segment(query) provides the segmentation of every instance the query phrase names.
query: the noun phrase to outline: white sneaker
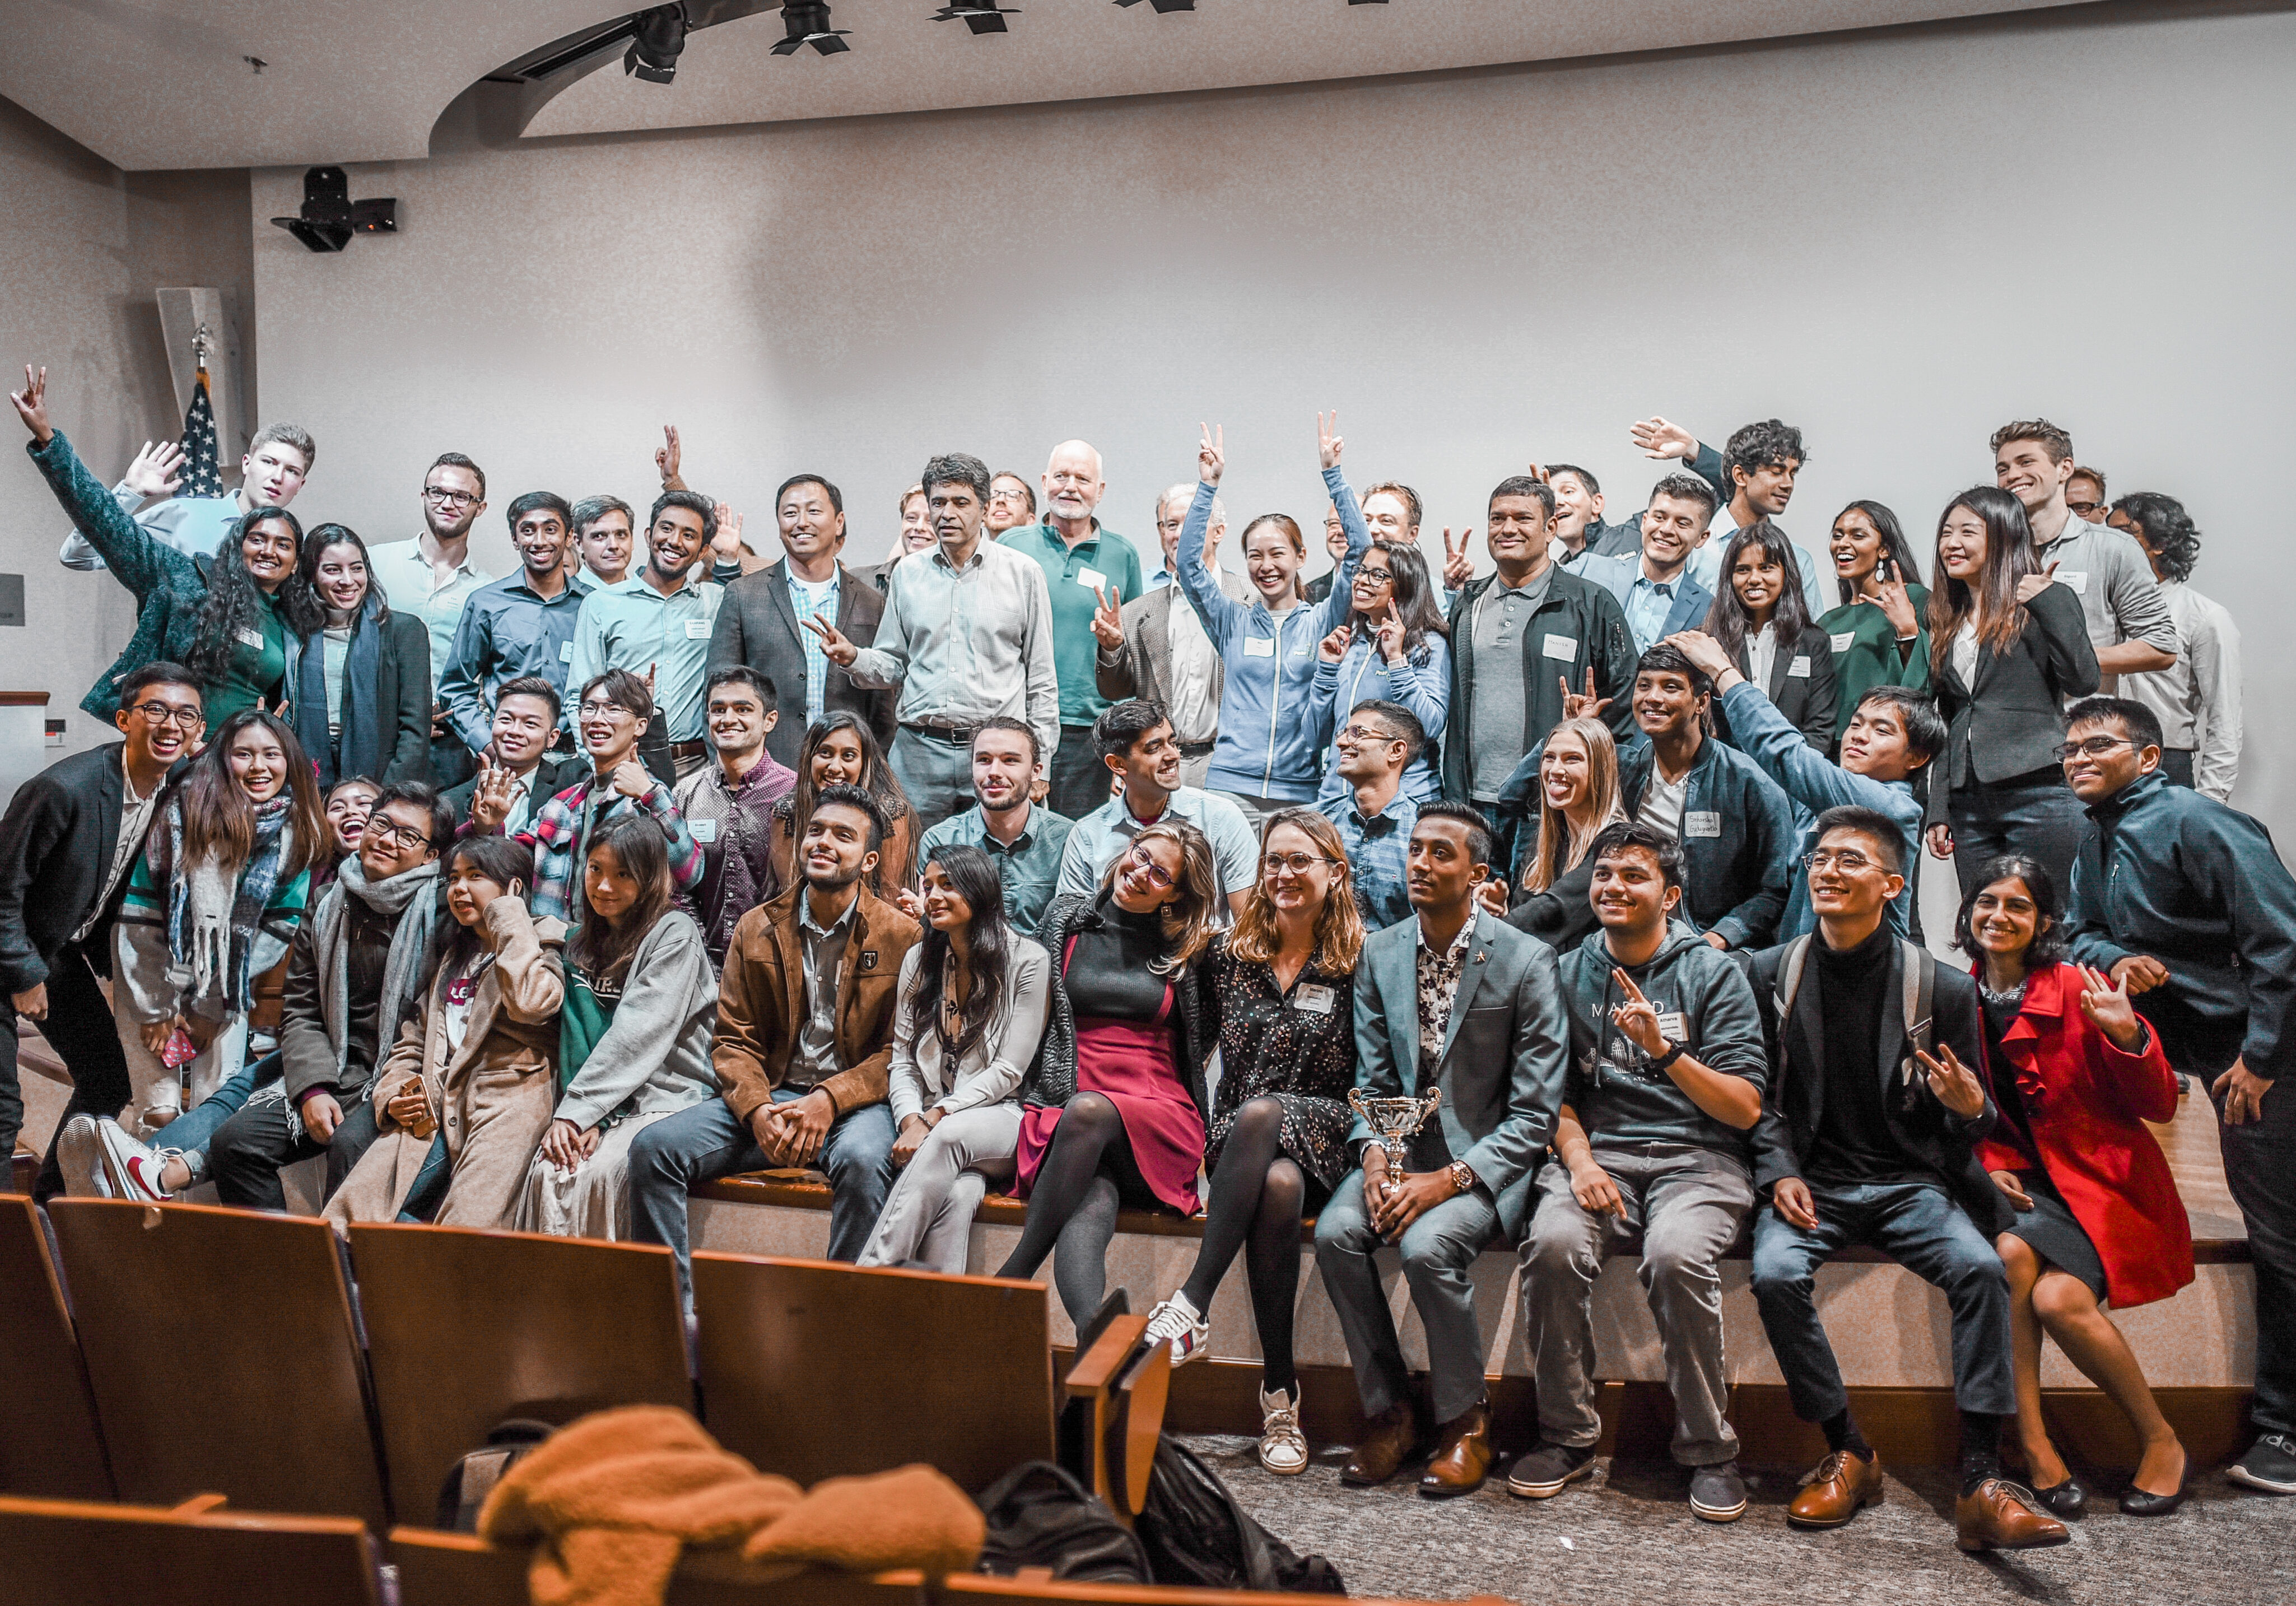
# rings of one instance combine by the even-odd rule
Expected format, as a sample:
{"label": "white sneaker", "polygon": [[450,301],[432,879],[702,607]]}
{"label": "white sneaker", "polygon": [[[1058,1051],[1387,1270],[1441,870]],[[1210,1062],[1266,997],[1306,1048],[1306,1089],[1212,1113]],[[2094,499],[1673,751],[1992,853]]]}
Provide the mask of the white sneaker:
{"label": "white sneaker", "polygon": [[115,1197],[102,1166],[102,1152],[96,1118],[83,1114],[70,1119],[54,1138],[57,1161],[68,1197]]}
{"label": "white sneaker", "polygon": [[103,1171],[112,1197],[144,1203],[168,1202],[173,1197],[160,1183],[165,1160],[151,1148],[127,1134],[116,1121],[106,1119],[96,1124]]}
{"label": "white sneaker", "polygon": [[1175,1368],[1202,1356],[1210,1338],[1210,1327],[1183,1293],[1177,1292],[1151,1311],[1144,1335],[1150,1343],[1168,1343]]}
{"label": "white sneaker", "polygon": [[1263,1415],[1263,1430],[1259,1446],[1259,1454],[1262,1466],[1271,1473],[1284,1476],[1296,1475],[1307,1470],[1309,1459],[1308,1446],[1298,1425],[1299,1394],[1296,1387],[1292,1391],[1270,1393],[1263,1389],[1259,1395]]}

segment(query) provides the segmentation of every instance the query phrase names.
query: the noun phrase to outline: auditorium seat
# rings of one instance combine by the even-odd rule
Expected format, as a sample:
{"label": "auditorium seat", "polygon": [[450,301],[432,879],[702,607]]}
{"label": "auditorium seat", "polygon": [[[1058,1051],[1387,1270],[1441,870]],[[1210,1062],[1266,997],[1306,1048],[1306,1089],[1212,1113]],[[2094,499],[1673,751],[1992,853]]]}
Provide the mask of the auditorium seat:
{"label": "auditorium seat", "polygon": [[792,1259],[696,1253],[692,1259],[705,1425],[727,1449],[808,1487],[827,1477],[879,1471],[916,1461],[938,1467],[968,1492],[977,1492],[1016,1463],[1053,1454],[1054,1392],[1046,1290],[1030,1283]]}
{"label": "auditorium seat", "polygon": [[[1017,1578],[983,1575],[951,1575],[927,1591],[934,1606],[1280,1606],[1287,1601],[1300,1606],[1310,1602],[1329,1602],[1333,1597],[1326,1595],[1062,1581],[1024,1574]],[[1459,1606],[1511,1606],[1502,1597],[1478,1594]],[[1402,1602],[1357,1599],[1357,1606],[1406,1606]]]}
{"label": "auditorium seat", "polygon": [[357,1519],[246,1513],[212,1508],[209,1501],[193,1501],[184,1509],[0,1498],[0,1606],[119,1606],[123,1602],[169,1606],[379,1606],[382,1598],[373,1542]]}
{"label": "auditorium seat", "polygon": [[28,1197],[0,1196],[0,1290],[8,1291],[0,1299],[0,1495],[67,1500],[110,1500],[114,1493],[78,1344],[37,1207]]}
{"label": "auditorium seat", "polygon": [[389,1520],[367,1410],[365,1380],[338,1240],[323,1221],[190,1205],[152,1206],[98,1199],[55,1200],[49,1210],[115,1483],[123,1499],[166,1505],[212,1490],[250,1511],[319,1512],[360,1518],[380,1528]]}
{"label": "auditorium seat", "polygon": [[[922,1576],[913,1570],[864,1576],[812,1569],[765,1575],[770,1582],[744,1576],[732,1558],[708,1553],[688,1555],[671,1581],[665,1606],[922,1606]],[[527,1551],[496,1547],[472,1535],[401,1527],[390,1532],[389,1550],[398,1569],[399,1606],[528,1606]]]}
{"label": "auditorium seat", "polygon": [[420,1225],[354,1225],[350,1242],[394,1511],[408,1520],[430,1521],[441,1482],[460,1455],[481,1446],[496,1425],[513,1416],[562,1424],[594,1410],[652,1403],[693,1410],[673,1258],[661,1247]]}

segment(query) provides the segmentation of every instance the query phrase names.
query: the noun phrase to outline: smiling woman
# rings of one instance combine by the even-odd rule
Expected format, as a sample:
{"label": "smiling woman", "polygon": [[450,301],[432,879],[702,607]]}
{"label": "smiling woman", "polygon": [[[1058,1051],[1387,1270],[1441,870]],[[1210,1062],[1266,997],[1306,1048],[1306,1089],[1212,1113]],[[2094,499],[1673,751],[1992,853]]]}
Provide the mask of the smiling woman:
{"label": "smiling woman", "polygon": [[304,637],[291,700],[296,734],[319,766],[322,787],[356,777],[389,784],[406,780],[428,780],[430,771],[430,652],[428,629],[418,616],[394,613],[371,572],[365,543],[346,525],[324,523],[309,532],[298,572],[323,611],[324,625]]}

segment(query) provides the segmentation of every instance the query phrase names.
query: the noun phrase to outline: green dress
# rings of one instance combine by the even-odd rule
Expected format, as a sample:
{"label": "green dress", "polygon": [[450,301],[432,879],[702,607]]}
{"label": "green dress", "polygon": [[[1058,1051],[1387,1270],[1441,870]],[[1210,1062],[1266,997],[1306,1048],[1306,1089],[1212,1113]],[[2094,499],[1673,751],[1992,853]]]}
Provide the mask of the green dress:
{"label": "green dress", "polygon": [[261,701],[275,708],[279,701],[286,670],[288,634],[276,595],[264,597],[258,641],[252,630],[234,643],[233,655],[221,681],[205,691],[205,713],[208,731],[212,733],[234,714]]}
{"label": "green dress", "polygon": [[1932,692],[1930,661],[1930,640],[1926,627],[1928,591],[1915,583],[1906,587],[1918,622],[1916,638],[1900,649],[1894,627],[1878,602],[1855,602],[1827,612],[1818,623],[1830,637],[1836,675],[1838,718],[1833,753],[1838,757],[1841,733],[1865,692],[1882,685],[1900,685],[1926,693]]}

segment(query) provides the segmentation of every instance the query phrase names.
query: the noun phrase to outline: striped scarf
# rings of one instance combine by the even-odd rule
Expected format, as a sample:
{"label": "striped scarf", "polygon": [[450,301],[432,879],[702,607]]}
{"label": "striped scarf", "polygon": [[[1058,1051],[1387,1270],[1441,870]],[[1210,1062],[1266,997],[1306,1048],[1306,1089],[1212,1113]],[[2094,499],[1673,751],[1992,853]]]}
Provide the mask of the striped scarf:
{"label": "striped scarf", "polygon": [[169,976],[188,1000],[206,999],[218,991],[232,1012],[243,1014],[252,1004],[250,959],[262,918],[276,890],[284,858],[292,845],[289,795],[283,791],[255,808],[254,848],[234,880],[230,868],[210,856],[186,864],[183,849],[183,819],[180,807],[171,802],[163,821],[147,838],[145,853],[153,883],[166,887],[166,922],[171,962]]}

